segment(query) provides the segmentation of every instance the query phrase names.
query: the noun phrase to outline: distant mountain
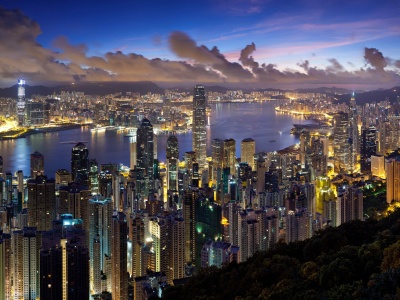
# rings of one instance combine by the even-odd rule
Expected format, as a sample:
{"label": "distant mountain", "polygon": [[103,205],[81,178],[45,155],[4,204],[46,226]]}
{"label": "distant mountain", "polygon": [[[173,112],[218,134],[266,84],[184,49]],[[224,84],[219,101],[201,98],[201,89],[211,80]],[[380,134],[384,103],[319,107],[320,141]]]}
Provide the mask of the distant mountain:
{"label": "distant mountain", "polygon": [[[356,92],[355,97],[357,104],[361,105],[367,103],[374,102],[378,102],[386,100],[390,101],[392,103],[396,101],[398,96],[399,98],[400,96],[400,86],[397,86],[390,89],[382,89],[366,92],[361,93],[357,93]],[[351,93],[347,93],[349,94],[337,95],[336,94],[336,98],[337,98],[339,102],[344,102],[348,103],[351,97]]]}
{"label": "distant mountain", "polygon": [[[39,86],[32,86],[26,85],[25,87],[26,97],[30,97],[33,95],[51,95],[55,93],[58,94],[62,91],[69,92],[75,91],[78,92],[83,92],[90,95],[105,95],[120,92],[124,94],[127,92],[139,92],[141,95],[149,92],[163,94],[164,90],[154,83],[150,81],[142,81],[140,82],[90,82],[62,85],[53,87]],[[7,97],[16,98],[17,96],[18,84],[11,87],[0,89],[0,97]]]}
{"label": "distant mountain", "polygon": [[[296,89],[297,92],[308,93],[319,93],[338,94],[347,94],[352,93],[352,90],[344,89],[346,88],[328,87],[319,87],[317,88],[304,88]],[[364,92],[362,91],[356,91],[357,93],[360,92]]]}

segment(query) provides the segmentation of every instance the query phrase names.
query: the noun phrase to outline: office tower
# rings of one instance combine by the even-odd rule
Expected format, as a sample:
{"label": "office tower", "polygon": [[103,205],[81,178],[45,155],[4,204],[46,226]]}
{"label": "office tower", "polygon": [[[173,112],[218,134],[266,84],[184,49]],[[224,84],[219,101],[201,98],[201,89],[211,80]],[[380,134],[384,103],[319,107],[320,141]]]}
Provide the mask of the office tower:
{"label": "office tower", "polygon": [[326,220],[327,225],[334,227],[338,226],[337,221],[337,201],[336,199],[332,199],[330,200],[324,200],[323,203],[323,219]]}
{"label": "office tower", "polygon": [[141,126],[137,130],[137,192],[138,196],[144,198],[148,198],[149,194],[153,191],[154,187],[154,140],[153,127],[148,119],[143,119]]}
{"label": "office tower", "polygon": [[166,151],[166,159],[174,158],[179,159],[179,149],[178,140],[176,136],[174,135],[170,135],[167,140]]}
{"label": "office tower", "polygon": [[361,153],[361,172],[366,173],[370,172],[371,170],[371,157],[372,155],[376,155],[377,151],[376,142],[376,128],[372,126],[369,126],[371,127],[362,130],[362,137],[360,155]]}
{"label": "office tower", "polygon": [[204,244],[210,239],[216,241],[222,239],[223,229],[221,224],[222,218],[222,211],[221,206],[214,203],[207,198],[203,195],[199,195],[201,196],[195,200],[195,210],[194,214],[195,220],[195,234],[194,238],[195,244],[195,265],[200,267],[201,263],[201,251]]}
{"label": "office tower", "polygon": [[12,290],[11,291],[12,285],[12,256],[11,239],[11,235],[4,233],[0,228],[0,300],[6,300],[13,299],[11,294]]}
{"label": "office tower", "polygon": [[184,192],[183,211],[183,216],[185,223],[184,227],[185,233],[184,237],[185,239],[185,261],[194,263],[196,255],[195,250],[195,234],[196,236],[195,229],[196,231],[195,224],[195,204],[199,196],[199,190],[193,188]]}
{"label": "office tower", "polygon": [[13,256],[12,260],[13,264],[13,275],[12,273],[14,294],[12,299],[36,299],[40,297],[40,286],[39,284],[40,280],[39,276],[40,270],[40,266],[39,251],[41,247],[41,236],[35,227],[27,227],[22,230],[14,231],[12,234],[12,246]]}
{"label": "office tower", "polygon": [[336,172],[347,172],[351,171],[351,146],[349,142],[349,115],[346,113],[340,112],[342,113],[337,113],[334,117],[334,128],[333,132],[334,136],[334,147],[335,167]]}
{"label": "office tower", "polygon": [[310,213],[307,212],[307,210],[300,210],[297,212],[293,211],[289,211],[285,218],[286,222],[286,228],[285,232],[286,234],[286,243],[298,241],[302,241],[312,237],[313,230],[312,227],[312,221],[313,219]]}
{"label": "office tower", "polygon": [[229,168],[230,170],[230,174],[235,176],[236,172],[236,143],[234,139],[225,139],[223,143],[223,168]]}
{"label": "office tower", "polygon": [[89,152],[87,148],[83,143],[79,142],[72,148],[71,167],[71,177],[72,181],[78,182],[78,183],[87,187],[89,186]]}
{"label": "office tower", "polygon": [[359,169],[357,164],[360,150],[359,144],[358,127],[358,119],[356,101],[355,102],[354,91],[353,93],[350,101],[349,122],[349,135],[350,157],[350,166],[349,168],[350,172],[354,172]]}
{"label": "office tower", "polygon": [[50,230],[52,222],[55,218],[56,201],[55,190],[55,179],[49,179],[45,176],[39,176],[34,179],[30,179],[27,183],[28,191],[28,223],[30,227],[36,227],[38,231],[43,231]]}
{"label": "office tower", "polygon": [[9,203],[13,198],[12,194],[13,192],[12,174],[12,172],[6,172],[5,181],[5,186],[6,196],[5,198]]}
{"label": "office tower", "polygon": [[338,188],[337,206],[337,224],[338,226],[346,222],[358,219],[359,220],[363,220],[363,194],[362,190],[356,187],[347,186],[343,186]]}
{"label": "office tower", "polygon": [[389,204],[393,201],[399,202],[400,200],[400,155],[395,153],[394,155],[390,156],[389,157],[386,161],[386,167],[385,165],[386,173],[386,182],[387,186],[386,191],[386,197],[387,201]]}
{"label": "office tower", "polygon": [[112,270],[112,294],[113,300],[128,300],[128,274],[127,265],[127,241],[128,229],[125,214],[121,212],[118,212],[117,215],[113,216],[112,223],[112,248],[111,252]]}
{"label": "office tower", "polygon": [[25,124],[25,80],[20,78],[19,80],[18,78],[18,93],[17,108],[18,126],[24,126]]}
{"label": "office tower", "polygon": [[[144,276],[147,268],[147,264],[143,264],[144,259],[142,257],[144,256],[142,250],[145,245],[145,224],[142,217],[143,216],[131,214],[129,220],[129,240],[131,244],[131,249],[128,248],[128,260],[130,257],[131,261],[127,263],[130,263],[131,267],[130,273],[133,278],[135,277]],[[131,251],[130,256],[129,251]]]}
{"label": "office tower", "polygon": [[91,191],[86,189],[88,188],[82,186],[75,182],[70,182],[67,186],[63,185],[59,187],[59,194],[56,212],[56,215],[59,216],[63,214],[72,214],[74,218],[81,218],[86,221],[87,206],[87,202],[91,195]]}
{"label": "office tower", "polygon": [[89,162],[89,187],[91,191],[92,195],[97,195],[99,192],[99,188],[98,169],[98,164],[96,160],[95,159],[91,159]]}
{"label": "office tower", "polygon": [[55,183],[58,185],[67,185],[72,181],[71,178],[71,174],[68,170],[64,169],[59,169],[56,171],[55,178]]}
{"label": "office tower", "polygon": [[40,153],[37,151],[36,151],[30,155],[30,169],[31,175],[30,173],[31,178],[36,178],[36,176],[43,175],[44,175],[44,156]]}
{"label": "office tower", "polygon": [[137,140],[136,131],[134,136],[130,138],[130,145],[129,143],[130,149],[130,169],[134,169],[137,163]]}
{"label": "office tower", "polygon": [[206,99],[204,86],[200,85],[196,85],[194,88],[193,103],[193,120],[192,131],[193,135],[192,146],[193,151],[196,152],[196,158],[199,165],[201,171],[206,165],[206,138],[207,140],[206,131]]}
{"label": "office tower", "polygon": [[167,159],[167,187],[168,191],[177,192],[178,190],[178,175],[179,163],[178,159],[174,158],[171,158]]}
{"label": "office tower", "polygon": [[241,161],[242,163],[245,162],[250,166],[253,171],[255,171],[255,163],[254,159],[255,149],[255,141],[251,138],[246,138],[241,141]]}

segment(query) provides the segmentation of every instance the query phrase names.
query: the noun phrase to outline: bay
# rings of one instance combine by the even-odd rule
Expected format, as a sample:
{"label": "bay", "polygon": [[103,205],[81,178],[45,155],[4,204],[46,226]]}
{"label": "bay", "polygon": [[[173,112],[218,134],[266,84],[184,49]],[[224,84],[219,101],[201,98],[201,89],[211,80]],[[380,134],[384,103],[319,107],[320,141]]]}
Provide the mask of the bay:
{"label": "bay", "polygon": [[[84,142],[89,150],[89,157],[97,160],[99,164],[110,163],[120,163],[129,166],[129,146],[131,138],[115,131],[108,131],[101,133],[92,133],[88,127],[33,135],[20,139],[0,141],[0,154],[3,158],[3,172],[22,170],[25,176],[30,174],[30,154],[37,151],[44,155],[45,163],[45,172],[48,177],[54,177],[56,170],[61,168],[71,170],[71,151],[76,142]],[[216,138],[223,139],[232,138],[236,140],[236,155],[240,158],[240,141],[246,138],[253,138],[256,143],[256,152],[277,150],[282,149],[298,142],[298,137],[290,134],[293,123],[313,123],[298,116],[276,113],[274,109],[276,102],[251,103],[228,103],[210,104],[212,111],[207,129],[207,154],[211,156],[211,141]],[[185,152],[192,150],[192,132],[177,134],[181,159]],[[157,144],[157,153],[159,161],[165,161],[166,143],[168,135],[159,134]]]}

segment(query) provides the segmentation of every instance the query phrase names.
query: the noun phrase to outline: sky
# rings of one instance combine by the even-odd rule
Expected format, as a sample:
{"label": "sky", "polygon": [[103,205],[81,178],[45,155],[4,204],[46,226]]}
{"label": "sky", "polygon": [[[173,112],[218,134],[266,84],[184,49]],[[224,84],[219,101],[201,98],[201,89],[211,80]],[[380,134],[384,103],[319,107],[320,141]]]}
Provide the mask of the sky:
{"label": "sky", "polygon": [[49,1],[39,0],[0,0],[0,87],[14,85],[19,77],[25,78],[30,85],[42,84],[51,85],[66,83],[92,81],[136,81],[149,80],[162,85],[178,85],[185,83],[217,84],[241,87],[266,87],[289,88],[327,86],[370,89],[400,85],[400,0],[375,1],[365,0],[326,1],[314,0],[293,1],[257,0],[180,0],[176,1],[156,0],[120,0],[116,1],[92,0]]}

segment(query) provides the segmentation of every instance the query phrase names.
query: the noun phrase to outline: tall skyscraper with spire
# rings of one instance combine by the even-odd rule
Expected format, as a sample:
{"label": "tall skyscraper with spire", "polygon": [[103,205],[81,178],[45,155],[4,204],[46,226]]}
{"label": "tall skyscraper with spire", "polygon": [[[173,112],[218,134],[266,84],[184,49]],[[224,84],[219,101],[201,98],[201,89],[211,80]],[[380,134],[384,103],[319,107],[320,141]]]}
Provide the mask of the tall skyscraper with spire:
{"label": "tall skyscraper with spire", "polygon": [[140,127],[137,131],[137,156],[136,160],[137,174],[137,192],[139,196],[147,198],[149,194],[154,188],[154,138],[153,127],[148,119],[143,119]]}
{"label": "tall skyscraper with spire", "polygon": [[205,89],[203,85],[196,85],[194,89],[193,104],[193,121],[192,130],[193,134],[192,145],[193,150],[196,154],[197,161],[201,169],[205,168],[206,162],[206,104]]}
{"label": "tall skyscraper with spire", "polygon": [[357,168],[357,164],[359,153],[359,144],[358,127],[358,123],[357,108],[354,93],[354,91],[350,100],[349,115],[349,136],[350,158],[350,170],[351,172],[355,172]]}
{"label": "tall skyscraper with spire", "polygon": [[18,126],[24,126],[25,122],[25,80],[20,78],[19,80],[18,78],[18,93],[17,108]]}

